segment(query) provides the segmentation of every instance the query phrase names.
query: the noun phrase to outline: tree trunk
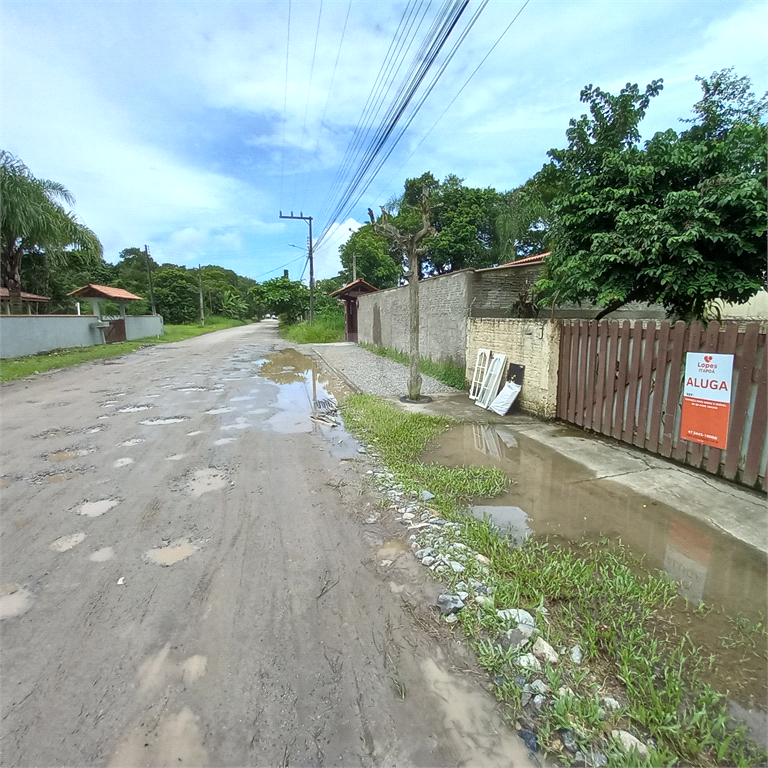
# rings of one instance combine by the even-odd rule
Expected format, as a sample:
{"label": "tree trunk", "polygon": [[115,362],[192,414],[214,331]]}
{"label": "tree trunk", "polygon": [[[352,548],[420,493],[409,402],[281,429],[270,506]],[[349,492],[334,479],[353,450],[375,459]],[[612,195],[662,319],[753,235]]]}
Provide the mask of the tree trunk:
{"label": "tree trunk", "polygon": [[21,297],[20,270],[20,264],[21,260],[19,251],[11,250],[7,257],[7,279],[9,294],[10,312],[14,315],[19,315],[23,313],[23,307]]}
{"label": "tree trunk", "polygon": [[418,256],[411,254],[410,259],[409,293],[410,301],[410,370],[408,384],[408,395],[409,399],[418,401],[421,397],[421,384],[422,380],[419,368],[420,359],[419,348],[419,303]]}

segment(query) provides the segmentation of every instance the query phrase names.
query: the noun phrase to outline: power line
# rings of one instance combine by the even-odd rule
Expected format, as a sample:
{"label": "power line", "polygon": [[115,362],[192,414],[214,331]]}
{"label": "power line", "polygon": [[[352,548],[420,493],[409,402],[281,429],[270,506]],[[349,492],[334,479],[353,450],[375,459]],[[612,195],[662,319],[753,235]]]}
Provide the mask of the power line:
{"label": "power line", "polygon": [[252,279],[257,279],[264,276],[268,275],[285,268],[285,267],[289,266],[299,260],[306,257],[302,255],[289,262],[278,267],[258,275]]}

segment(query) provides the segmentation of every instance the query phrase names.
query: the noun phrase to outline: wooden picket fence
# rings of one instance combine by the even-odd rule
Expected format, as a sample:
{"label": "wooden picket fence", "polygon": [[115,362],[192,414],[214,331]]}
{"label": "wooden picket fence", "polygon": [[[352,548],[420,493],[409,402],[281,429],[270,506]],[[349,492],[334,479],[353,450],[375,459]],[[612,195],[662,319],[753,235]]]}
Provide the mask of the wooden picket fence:
{"label": "wooden picket fence", "polygon": [[[674,460],[758,489],[766,490],[766,429],[768,413],[766,334],[758,322],[742,324],[736,321],[710,322],[705,329],[699,321],[691,324],[647,321],[624,322],[563,320],[561,326],[557,413],[558,418]],[[685,357],[688,352],[734,353],[734,373],[727,447],[724,451],[679,438]]]}

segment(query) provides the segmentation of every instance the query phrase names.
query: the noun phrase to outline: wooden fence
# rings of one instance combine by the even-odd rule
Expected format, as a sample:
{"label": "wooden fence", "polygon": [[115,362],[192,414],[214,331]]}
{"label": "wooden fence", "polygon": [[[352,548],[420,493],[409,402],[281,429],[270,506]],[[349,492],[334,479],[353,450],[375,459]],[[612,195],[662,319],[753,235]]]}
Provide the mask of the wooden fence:
{"label": "wooden fence", "polygon": [[[706,328],[696,321],[688,328],[685,323],[625,322],[561,320],[557,415],[560,419],[751,487],[766,490],[766,429],[768,413],[766,334],[759,323],[710,322]],[[727,449],[720,450],[679,438],[685,357],[688,352],[734,353],[734,372]]]}

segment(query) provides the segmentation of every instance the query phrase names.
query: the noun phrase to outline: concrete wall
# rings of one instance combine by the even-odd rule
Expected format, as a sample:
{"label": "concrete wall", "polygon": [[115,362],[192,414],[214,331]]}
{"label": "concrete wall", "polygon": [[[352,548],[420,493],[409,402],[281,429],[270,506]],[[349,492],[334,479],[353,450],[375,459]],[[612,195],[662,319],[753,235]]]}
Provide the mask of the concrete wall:
{"label": "concrete wall", "polygon": [[134,316],[128,315],[125,317],[126,329],[126,338],[130,341],[164,334],[164,324],[163,317],[159,315],[153,316],[149,315],[143,316]]}
{"label": "concrete wall", "polygon": [[[0,316],[0,359],[30,355],[55,349],[96,345],[104,343],[101,329],[91,327],[99,320],[94,316],[39,315]],[[161,316],[138,316],[126,318],[126,328],[127,338],[131,340],[163,333],[163,321]]]}
{"label": "concrete wall", "polygon": [[510,317],[514,306],[518,299],[519,294],[524,291],[530,291],[538,279],[541,268],[540,263],[515,267],[482,269],[475,271],[473,277],[473,298],[471,302],[471,317]]}
{"label": "concrete wall", "polygon": [[[466,340],[466,320],[471,300],[473,275],[471,270],[465,270],[420,281],[420,352],[422,356],[438,362],[452,361],[459,366],[465,366]],[[409,328],[410,306],[408,285],[358,297],[358,341],[393,348],[407,353],[409,349]]]}
{"label": "concrete wall", "polygon": [[479,348],[485,348],[507,356],[507,362],[525,366],[523,386],[519,396],[521,408],[544,418],[554,418],[556,414],[560,332],[557,322],[538,319],[494,318],[468,318],[466,378],[471,381]]}

